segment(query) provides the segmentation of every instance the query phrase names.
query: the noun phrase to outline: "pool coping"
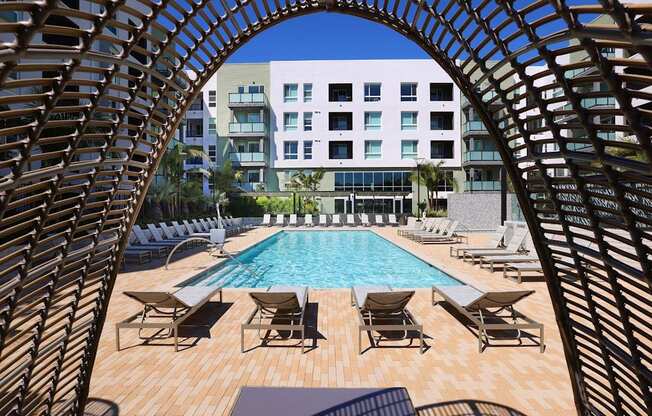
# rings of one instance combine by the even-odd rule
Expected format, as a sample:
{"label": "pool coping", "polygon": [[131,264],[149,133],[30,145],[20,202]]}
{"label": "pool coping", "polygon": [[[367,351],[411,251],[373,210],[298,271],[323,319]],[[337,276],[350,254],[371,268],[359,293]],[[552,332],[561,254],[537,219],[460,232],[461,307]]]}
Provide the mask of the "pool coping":
{"label": "pool coping", "polygon": [[[337,229],[329,228],[307,227],[295,227],[290,229],[286,227],[282,227],[260,240],[253,242],[237,252],[237,254],[232,253],[234,258],[239,256],[252,249],[256,246],[278,235],[282,232],[304,232],[327,231],[335,232],[344,231],[370,232],[399,249],[432,267],[444,273],[453,280],[462,285],[467,285],[464,281],[457,277],[449,271],[447,267],[443,267],[434,264],[419,253],[415,253],[378,233],[376,229],[369,227],[360,228],[358,227],[338,227]],[[197,279],[200,274],[205,273],[209,270],[222,264],[230,259],[230,257],[221,257],[215,261],[208,263],[204,269],[193,273],[189,272],[183,274],[172,282],[172,287],[182,287],[191,285],[185,284]],[[325,288],[316,288],[310,287],[311,290],[350,290],[350,287]],[[225,287],[225,289],[232,290],[246,290],[261,289],[254,287]],[[431,289],[433,285],[422,287],[407,287],[402,289],[411,289],[415,290],[422,289]]]}

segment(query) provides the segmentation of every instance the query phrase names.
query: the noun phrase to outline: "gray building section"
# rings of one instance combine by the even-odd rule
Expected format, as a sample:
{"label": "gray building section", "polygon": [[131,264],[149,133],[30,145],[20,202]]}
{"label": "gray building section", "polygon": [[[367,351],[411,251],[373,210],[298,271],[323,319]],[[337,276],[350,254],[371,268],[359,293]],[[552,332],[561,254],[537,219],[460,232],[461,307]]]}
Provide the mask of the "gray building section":
{"label": "gray building section", "polygon": [[[462,193],[453,193],[448,195],[448,217],[454,220],[458,220],[466,228],[473,231],[483,231],[496,229],[501,223],[501,196],[500,192],[464,192]],[[506,204],[506,221],[524,221],[515,194],[508,193]]]}

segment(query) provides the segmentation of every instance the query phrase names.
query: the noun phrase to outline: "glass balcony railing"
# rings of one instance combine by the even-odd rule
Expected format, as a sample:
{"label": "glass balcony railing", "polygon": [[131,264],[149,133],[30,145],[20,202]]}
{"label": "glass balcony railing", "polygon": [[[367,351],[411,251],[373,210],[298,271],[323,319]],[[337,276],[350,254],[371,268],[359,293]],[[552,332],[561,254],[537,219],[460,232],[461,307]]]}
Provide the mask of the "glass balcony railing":
{"label": "glass balcony railing", "polygon": [[482,121],[468,121],[462,124],[462,131],[463,133],[472,132],[482,132],[486,133],[488,131],[487,130]]}
{"label": "glass balcony railing", "polygon": [[262,152],[233,152],[229,154],[230,161],[235,162],[243,163],[249,162],[265,162],[265,154]]}
{"label": "glass balcony railing", "polygon": [[242,183],[234,183],[234,187],[235,186],[247,192],[253,192],[262,191],[266,188],[263,182],[244,182]]}
{"label": "glass balcony railing", "polygon": [[462,154],[463,162],[482,161],[501,161],[500,154],[496,151],[467,151]]}
{"label": "glass balcony railing", "polygon": [[229,125],[229,133],[237,134],[240,133],[244,134],[249,133],[258,133],[262,134],[266,132],[265,123],[261,122],[244,122],[246,123],[230,122]]}
{"label": "glass balcony railing", "polygon": [[465,183],[465,191],[500,191],[500,181],[470,181]]}
{"label": "glass balcony railing", "polygon": [[266,101],[264,93],[228,93],[229,104],[245,104],[260,105],[264,105]]}

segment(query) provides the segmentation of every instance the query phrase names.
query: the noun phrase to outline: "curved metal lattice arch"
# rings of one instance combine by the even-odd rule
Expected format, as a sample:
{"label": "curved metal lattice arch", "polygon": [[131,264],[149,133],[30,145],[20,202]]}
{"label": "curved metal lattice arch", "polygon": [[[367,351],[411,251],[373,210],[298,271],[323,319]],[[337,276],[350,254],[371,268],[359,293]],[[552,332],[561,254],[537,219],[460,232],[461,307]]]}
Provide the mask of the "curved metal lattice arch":
{"label": "curved metal lattice arch", "polygon": [[382,23],[416,42],[449,73],[478,113],[497,144],[541,258],[563,341],[578,408],[582,414],[648,414],[652,408],[652,284],[651,245],[652,203],[650,126],[652,87],[652,5],[553,0],[509,1],[494,0],[392,1],[166,0],[0,2],[0,226],[0,414],[80,413],[87,393],[91,369],[122,249],[160,158],[189,104],[231,53],[260,31],[293,17],[326,10],[349,14]]}

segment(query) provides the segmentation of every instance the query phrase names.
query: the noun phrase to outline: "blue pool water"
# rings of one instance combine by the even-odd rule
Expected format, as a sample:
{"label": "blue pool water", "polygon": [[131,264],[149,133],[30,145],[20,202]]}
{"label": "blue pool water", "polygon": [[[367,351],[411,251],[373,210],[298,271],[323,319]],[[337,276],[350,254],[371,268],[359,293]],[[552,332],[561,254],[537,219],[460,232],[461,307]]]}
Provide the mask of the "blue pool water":
{"label": "blue pool water", "polygon": [[394,287],[412,288],[429,287],[434,284],[444,285],[458,283],[455,279],[437,268],[430,265],[385,239],[370,231],[283,231],[276,234],[238,255],[237,259],[246,266],[249,272],[239,263],[231,259],[193,279],[189,284],[200,286],[212,285],[223,280],[226,287],[266,287],[277,284],[292,285],[306,285],[313,288],[345,288],[354,285],[377,284],[388,284]]}

